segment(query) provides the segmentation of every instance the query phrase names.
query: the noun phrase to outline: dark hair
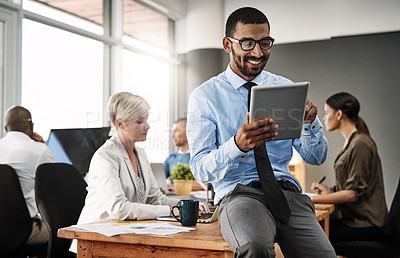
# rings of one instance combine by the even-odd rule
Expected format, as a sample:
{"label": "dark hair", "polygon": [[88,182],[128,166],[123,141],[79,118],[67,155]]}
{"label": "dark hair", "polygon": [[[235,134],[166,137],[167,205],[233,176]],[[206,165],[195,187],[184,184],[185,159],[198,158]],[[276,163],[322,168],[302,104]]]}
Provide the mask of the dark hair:
{"label": "dark hair", "polygon": [[236,25],[239,21],[240,22],[244,24],[262,24],[267,23],[269,28],[270,26],[269,22],[266,16],[259,10],[255,8],[249,7],[243,7],[236,10],[233,13],[232,12],[228,18],[226,23],[225,34],[226,37],[232,37],[235,32]]}
{"label": "dark hair", "polygon": [[351,121],[355,122],[358,132],[368,135],[370,138],[370,133],[368,128],[364,120],[359,116],[360,106],[359,101],[352,95],[346,92],[341,92],[333,95],[326,100],[326,104],[335,110],[341,110]]}

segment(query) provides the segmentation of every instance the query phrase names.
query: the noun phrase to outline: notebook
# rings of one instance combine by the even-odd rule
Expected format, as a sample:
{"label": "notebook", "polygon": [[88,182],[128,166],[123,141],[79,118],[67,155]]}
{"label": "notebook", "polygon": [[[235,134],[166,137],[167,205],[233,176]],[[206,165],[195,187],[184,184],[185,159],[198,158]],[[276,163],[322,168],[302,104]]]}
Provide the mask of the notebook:
{"label": "notebook", "polygon": [[[214,210],[210,210],[210,213],[206,214],[201,214],[199,217],[197,222],[200,223],[210,223],[218,220],[218,205]],[[178,221],[172,216],[160,216],[156,218],[158,219],[156,220],[165,221]]]}

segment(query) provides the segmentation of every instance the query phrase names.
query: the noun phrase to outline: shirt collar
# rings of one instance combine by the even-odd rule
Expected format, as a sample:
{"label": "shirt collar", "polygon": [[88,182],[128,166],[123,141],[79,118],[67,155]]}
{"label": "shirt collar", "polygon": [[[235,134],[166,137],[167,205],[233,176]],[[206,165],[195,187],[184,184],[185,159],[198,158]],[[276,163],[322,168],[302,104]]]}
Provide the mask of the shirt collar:
{"label": "shirt collar", "polygon": [[[226,71],[226,75],[227,79],[232,86],[236,89],[237,89],[241,86],[247,82],[247,81],[235,73],[231,68],[230,63],[229,63],[227,68]],[[252,82],[256,83],[258,85],[262,85],[263,80],[265,76],[264,73],[260,73],[259,75],[252,80]]]}
{"label": "shirt collar", "polygon": [[179,154],[189,154],[189,152],[183,152],[181,148],[179,148],[177,152]]}
{"label": "shirt collar", "polygon": [[16,131],[10,131],[8,132],[7,132],[6,136],[7,138],[12,137],[16,137],[21,138],[27,140],[32,140],[33,142],[33,139],[32,139],[26,134],[22,132]]}
{"label": "shirt collar", "polygon": [[121,156],[125,159],[129,159],[129,157],[126,150],[119,137],[118,132],[116,132],[112,137],[110,140],[115,143],[116,143],[117,146],[120,152]]}

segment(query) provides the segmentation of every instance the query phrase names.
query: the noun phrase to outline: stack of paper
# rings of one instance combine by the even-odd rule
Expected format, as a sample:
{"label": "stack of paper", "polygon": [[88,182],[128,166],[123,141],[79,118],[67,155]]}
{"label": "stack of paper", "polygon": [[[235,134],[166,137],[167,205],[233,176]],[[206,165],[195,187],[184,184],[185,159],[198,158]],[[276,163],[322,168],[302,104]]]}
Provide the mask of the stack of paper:
{"label": "stack of paper", "polygon": [[166,235],[174,234],[182,232],[188,232],[196,229],[186,227],[176,226],[169,223],[157,223],[135,222],[128,222],[124,223],[107,223],[89,224],[75,225],[75,227],[102,234],[106,236],[111,236],[130,233],[143,234]]}

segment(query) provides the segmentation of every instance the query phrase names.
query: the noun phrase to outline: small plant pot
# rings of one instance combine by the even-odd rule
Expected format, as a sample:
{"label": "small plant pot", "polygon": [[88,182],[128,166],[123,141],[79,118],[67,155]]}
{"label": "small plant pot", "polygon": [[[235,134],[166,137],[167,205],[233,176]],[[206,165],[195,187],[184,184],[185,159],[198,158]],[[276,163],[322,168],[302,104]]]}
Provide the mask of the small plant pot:
{"label": "small plant pot", "polygon": [[174,186],[176,195],[181,195],[190,196],[190,195],[192,188],[192,180],[180,180],[174,179],[173,182],[174,182]]}

